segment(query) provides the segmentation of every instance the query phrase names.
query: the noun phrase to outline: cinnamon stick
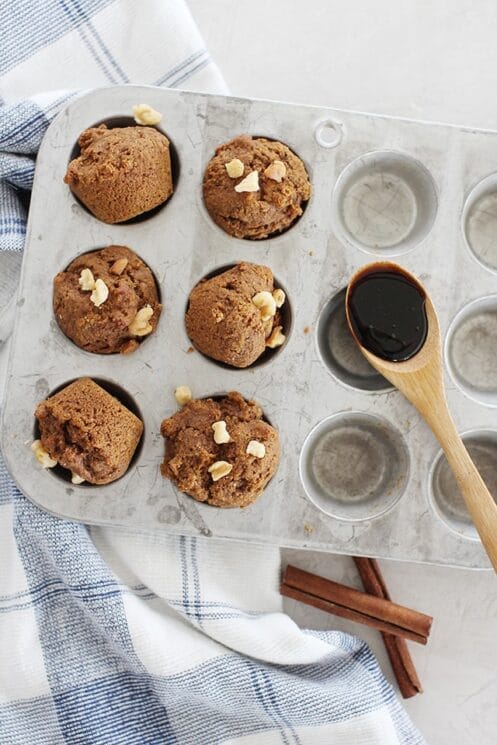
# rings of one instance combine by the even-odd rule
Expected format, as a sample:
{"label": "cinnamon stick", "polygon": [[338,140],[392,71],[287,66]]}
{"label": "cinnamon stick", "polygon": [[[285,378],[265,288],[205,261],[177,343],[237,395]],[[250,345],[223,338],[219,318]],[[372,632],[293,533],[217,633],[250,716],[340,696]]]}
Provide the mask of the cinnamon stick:
{"label": "cinnamon stick", "polygon": [[369,626],[396,636],[401,636],[422,644],[426,644],[432,621],[431,617],[392,602],[384,597],[377,597],[318,576],[292,566],[286,566],[280,589],[281,594],[337,615]]}
{"label": "cinnamon stick", "polygon": [[[423,691],[422,686],[419,679],[411,656],[406,643],[405,639],[381,631],[386,650],[401,693],[404,698],[409,698]],[[390,595],[386,586],[377,561],[373,559],[362,557],[353,557],[366,592],[390,600]]]}

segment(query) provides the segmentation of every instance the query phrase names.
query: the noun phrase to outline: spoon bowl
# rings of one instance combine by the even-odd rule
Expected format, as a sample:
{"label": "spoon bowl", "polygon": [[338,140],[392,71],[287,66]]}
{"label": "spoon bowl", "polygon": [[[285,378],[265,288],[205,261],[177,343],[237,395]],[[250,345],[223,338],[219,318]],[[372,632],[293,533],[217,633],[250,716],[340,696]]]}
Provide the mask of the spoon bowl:
{"label": "spoon bowl", "polygon": [[[415,276],[402,267],[392,262],[374,262],[360,269],[350,280],[345,299],[347,321],[351,332],[361,351],[372,366],[404,394],[407,399],[414,405],[430,427],[441,446],[453,471],[475,526],[494,569],[497,573],[497,506],[471,458],[459,434],[448,407],[444,385],[440,327],[435,308],[426,290]],[[365,346],[356,331],[351,306],[351,299],[358,283],[377,273],[391,273],[400,275],[416,288],[424,298],[424,309],[427,325],[427,332],[422,347],[406,360],[392,361],[379,356]]]}
{"label": "spoon bowl", "polygon": [[[435,362],[439,365],[441,380],[442,378],[441,335],[439,321],[432,301],[422,283],[411,273],[399,265],[388,261],[377,261],[364,266],[353,275],[347,287],[345,301],[346,316],[349,329],[364,356],[372,366],[402,392],[407,395],[402,386],[408,375],[407,382],[410,390],[412,385],[412,374],[421,370],[427,365],[433,366]],[[427,322],[427,333],[426,338],[421,349],[407,360],[394,362],[382,358],[368,350],[361,342],[356,332],[352,318],[350,304],[351,296],[357,284],[369,275],[386,272],[400,274],[407,279],[424,294],[424,305]]]}

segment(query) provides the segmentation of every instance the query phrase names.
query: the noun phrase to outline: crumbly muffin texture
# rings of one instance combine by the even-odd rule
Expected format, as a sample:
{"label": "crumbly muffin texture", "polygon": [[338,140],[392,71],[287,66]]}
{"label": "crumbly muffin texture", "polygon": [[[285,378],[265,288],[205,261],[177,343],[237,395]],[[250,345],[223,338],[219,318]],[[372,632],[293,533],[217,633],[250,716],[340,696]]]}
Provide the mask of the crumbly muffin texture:
{"label": "crumbly muffin texture", "polygon": [[197,349],[207,356],[238,368],[244,368],[254,363],[266,349],[266,341],[274,327],[279,325],[281,316],[279,311],[270,319],[264,321],[260,310],[251,300],[260,292],[274,292],[274,281],[272,271],[266,266],[241,262],[234,267],[218,275],[206,280],[202,280],[191,292],[185,321],[188,335]]}
{"label": "crumbly muffin texture", "polygon": [[169,139],[154,128],[135,126],[108,129],[106,124],[84,130],[79,139],[80,155],[70,162],[64,180],[79,199],[97,218],[107,223],[120,223],[147,212],[166,201],[173,192]]}
{"label": "crumbly muffin texture", "polygon": [[[236,391],[218,400],[208,399],[192,399],[181,410],[162,422],[161,433],[166,439],[165,455],[161,470],[163,476],[173,481],[179,489],[197,500],[218,507],[247,507],[259,497],[276,470],[279,462],[280,454],[278,431],[264,420],[261,408],[252,401],[247,401]],[[215,443],[212,425],[221,421],[225,422],[230,441],[220,444]],[[209,468],[220,462],[232,467],[227,474],[215,481]],[[262,459],[246,452],[251,440],[264,445],[265,453]]]}
{"label": "crumbly muffin texture", "polygon": [[[53,307],[56,319],[61,329],[73,342],[86,351],[103,354],[132,352],[145,337],[134,333],[134,320],[141,309],[149,305],[153,312],[148,321],[152,333],[156,328],[161,311],[158,293],[154,277],[148,266],[130,249],[124,246],[110,246],[103,249],[78,256],[65,270],[57,275],[54,280]],[[80,284],[81,271],[89,269],[95,279],[102,279],[109,291],[107,299],[97,307],[91,299],[91,292],[83,290]]]}
{"label": "crumbly muffin texture", "polygon": [[[307,172],[301,159],[281,142],[241,135],[218,147],[204,174],[203,187],[204,203],[213,220],[230,235],[238,238],[263,239],[286,230],[302,213],[304,203],[311,197],[311,187]],[[236,188],[245,178],[256,170],[258,174],[258,190],[237,192]],[[237,172],[228,165],[239,160],[243,165],[243,171],[239,177],[231,178],[228,171]],[[284,166],[284,176],[278,181],[280,164]],[[272,169],[266,170],[276,162]]]}
{"label": "crumbly muffin texture", "polygon": [[114,397],[89,378],[80,378],[38,405],[35,414],[38,421],[41,443],[45,451],[62,466],[91,484],[106,484],[117,479],[125,473],[142,435],[143,425],[140,419]]}

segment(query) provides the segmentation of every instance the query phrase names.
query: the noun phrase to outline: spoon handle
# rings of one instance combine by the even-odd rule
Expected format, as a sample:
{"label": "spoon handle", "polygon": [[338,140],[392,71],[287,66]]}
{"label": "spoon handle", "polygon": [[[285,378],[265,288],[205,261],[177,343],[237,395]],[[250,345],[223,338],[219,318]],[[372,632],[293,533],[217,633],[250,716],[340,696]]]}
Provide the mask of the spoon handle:
{"label": "spoon handle", "polygon": [[442,373],[441,354],[437,351],[428,356],[426,364],[415,370],[402,372],[400,367],[381,371],[406,397],[413,404],[430,427],[441,446],[457,481],[474,525],[480,536],[482,543],[496,573],[497,573],[497,505],[484,482],[462,440],[450,412],[446,399]]}
{"label": "spoon handle", "polygon": [[497,505],[484,482],[458,432],[445,400],[439,401],[431,410],[425,409],[421,412],[438,440],[444,452],[460,488],[473,522],[480,536],[483,545],[495,571],[497,572]]}

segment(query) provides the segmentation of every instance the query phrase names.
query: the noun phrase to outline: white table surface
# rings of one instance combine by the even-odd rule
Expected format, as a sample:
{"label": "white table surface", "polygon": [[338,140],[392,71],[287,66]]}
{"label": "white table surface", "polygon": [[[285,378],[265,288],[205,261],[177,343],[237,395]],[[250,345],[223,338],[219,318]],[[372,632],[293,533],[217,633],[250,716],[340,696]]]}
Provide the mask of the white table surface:
{"label": "white table surface", "polygon": [[[351,0],[347,3],[336,0],[253,0],[249,3],[230,0],[188,0],[209,48],[234,94],[306,103],[497,129],[497,95],[495,85],[497,62],[497,2],[491,0]],[[426,693],[406,702],[406,709],[431,745],[494,745],[497,741],[497,580],[493,573],[452,570],[431,566],[385,562],[381,563],[393,599],[432,614],[436,618],[428,646],[410,645]],[[341,628],[358,634],[371,644],[389,678],[393,679],[379,634],[289,600],[285,608],[300,625],[313,628]],[[309,552],[285,551],[283,559],[334,579],[359,586],[353,563],[347,558]]]}

